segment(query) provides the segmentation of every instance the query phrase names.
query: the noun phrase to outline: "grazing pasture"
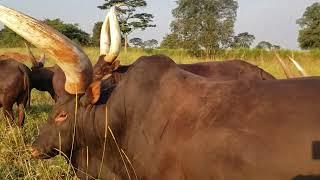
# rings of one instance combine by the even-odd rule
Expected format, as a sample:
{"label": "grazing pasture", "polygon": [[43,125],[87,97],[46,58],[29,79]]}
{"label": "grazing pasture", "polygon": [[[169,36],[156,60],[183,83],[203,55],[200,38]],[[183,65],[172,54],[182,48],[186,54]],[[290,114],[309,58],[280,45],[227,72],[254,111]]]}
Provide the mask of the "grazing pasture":
{"label": "grazing pasture", "polygon": [[[31,96],[31,108],[26,111],[26,120],[25,127],[22,129],[15,127],[7,127],[5,122],[6,120],[1,113],[0,120],[0,179],[73,179],[73,169],[64,162],[64,158],[61,156],[45,161],[37,160],[30,160],[30,153],[28,150],[29,146],[34,140],[42,123],[46,121],[47,117],[47,113],[51,110],[51,106],[54,102],[48,93],[44,93],[34,90]],[[142,55],[165,54],[169,56],[178,63],[193,63],[203,61],[214,61],[229,59],[246,59],[247,61],[260,67],[278,78],[286,78],[273,52],[269,52],[264,50],[256,50],[258,49],[248,50],[242,49],[236,50],[218,51],[214,57],[197,57],[189,56],[184,50],[166,50],[160,49],[155,50],[129,49],[127,54],[121,53],[119,58],[123,64],[129,64]],[[320,75],[320,51],[316,50],[307,52],[295,51],[294,52],[282,50],[278,53],[289,65],[290,69],[298,76],[298,72],[288,60],[288,56],[293,56],[305,69],[311,75]],[[85,48],[86,52],[92,60],[98,59],[99,53],[99,48]],[[13,48],[11,49],[0,49],[0,55],[6,52],[17,52],[27,54],[25,48]],[[47,67],[53,65],[53,61],[49,59],[46,64]],[[35,54],[39,55],[42,53],[34,49]],[[31,62],[26,61],[26,65],[30,66]]]}

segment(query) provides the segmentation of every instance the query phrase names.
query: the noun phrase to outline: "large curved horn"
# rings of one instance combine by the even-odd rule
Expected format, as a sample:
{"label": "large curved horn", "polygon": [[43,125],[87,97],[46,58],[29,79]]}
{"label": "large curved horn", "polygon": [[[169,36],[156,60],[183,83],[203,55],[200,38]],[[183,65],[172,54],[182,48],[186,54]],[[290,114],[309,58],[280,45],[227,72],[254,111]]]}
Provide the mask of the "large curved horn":
{"label": "large curved horn", "polygon": [[285,63],[276,52],[275,54],[276,56],[278,61],[281,65],[285,74],[288,79],[293,78],[294,78],[293,74],[292,73],[289,69]]}
{"label": "large curved horn", "polygon": [[25,46],[28,52],[30,61],[31,61],[33,66],[36,67],[37,66],[37,62],[35,57],[32,52],[28,43],[25,42]]}
{"label": "large curved horn", "polygon": [[91,82],[92,78],[92,66],[90,61],[86,54],[82,51],[80,47],[69,39],[57,31],[45,24],[31,17],[19,12],[9,8],[0,5],[0,21],[18,34],[37,47],[47,52],[53,57],[64,72],[66,77],[65,90],[71,94],[84,93],[87,88]]}
{"label": "large curved horn", "polygon": [[291,57],[289,57],[290,60],[295,66],[298,70],[302,77],[308,77],[309,76],[307,72],[306,74],[306,72],[300,64]]}
{"label": "large curved horn", "polygon": [[113,6],[110,10],[102,26],[100,38],[100,55],[106,55],[104,59],[107,62],[113,62],[118,56],[120,52],[121,46],[121,35],[120,28],[116,12],[116,6]]}

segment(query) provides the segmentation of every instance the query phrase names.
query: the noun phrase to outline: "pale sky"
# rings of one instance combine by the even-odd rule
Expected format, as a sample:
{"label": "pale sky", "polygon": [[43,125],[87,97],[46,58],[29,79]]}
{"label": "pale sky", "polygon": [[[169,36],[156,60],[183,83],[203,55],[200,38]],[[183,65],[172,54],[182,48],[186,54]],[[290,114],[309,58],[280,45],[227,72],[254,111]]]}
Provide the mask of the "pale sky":
{"label": "pale sky", "polygon": [[[235,30],[236,33],[244,32],[248,32],[256,36],[256,42],[264,40],[277,44],[285,48],[294,49],[298,48],[297,40],[298,32],[298,27],[296,24],[296,20],[301,17],[306,7],[320,0],[238,0],[239,4],[238,15]],[[96,7],[103,4],[104,0],[24,0],[0,0],[0,4],[10,7],[23,12],[38,19],[51,18],[60,18],[64,21],[70,23],[78,23],[82,29],[89,33],[91,33],[93,25],[95,22],[103,20],[106,13]],[[152,39],[156,39],[160,42],[165,34],[169,32],[169,26],[172,19],[171,11],[176,5],[175,0],[147,0],[148,6],[144,11],[154,14],[157,27],[146,30],[142,32],[136,32],[131,35],[131,37],[140,37],[145,40]]]}

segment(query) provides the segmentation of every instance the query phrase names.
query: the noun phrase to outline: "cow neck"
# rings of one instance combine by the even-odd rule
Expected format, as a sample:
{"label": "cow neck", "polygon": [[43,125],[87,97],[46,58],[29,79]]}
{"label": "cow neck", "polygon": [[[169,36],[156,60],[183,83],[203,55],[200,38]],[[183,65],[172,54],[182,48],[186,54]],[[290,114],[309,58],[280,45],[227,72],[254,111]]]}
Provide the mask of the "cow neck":
{"label": "cow neck", "polygon": [[95,148],[99,147],[103,144],[104,140],[103,131],[104,124],[105,123],[98,119],[105,119],[105,110],[106,104],[101,104],[103,105],[91,105],[84,107],[83,108],[80,104],[79,106],[77,116],[78,117],[76,127],[76,145],[78,148],[95,147]]}
{"label": "cow neck", "polygon": [[123,76],[124,76],[131,66],[132,65],[121,65],[114,73],[113,71],[114,80],[115,78],[115,83],[118,84],[121,80]]}
{"label": "cow neck", "polygon": [[113,140],[109,138],[112,138],[108,130],[107,138],[105,138],[106,116],[106,104],[102,105],[98,105],[85,107],[80,107],[78,110],[78,115],[79,119],[77,121],[76,130],[75,145],[73,151],[73,155],[71,161],[74,167],[82,169],[82,171],[86,169],[87,164],[86,163],[88,160],[89,164],[94,164],[92,168],[93,172],[98,171],[101,164],[103,161],[102,168],[108,168],[113,170],[117,168],[116,172],[123,171],[123,167],[122,162],[120,159],[119,152],[115,150],[116,147]]}
{"label": "cow neck", "polygon": [[31,82],[33,87],[31,88],[34,88],[40,91],[46,91],[50,92],[50,90],[53,90],[52,83],[53,73],[55,73],[48,68],[38,68],[31,71]]}

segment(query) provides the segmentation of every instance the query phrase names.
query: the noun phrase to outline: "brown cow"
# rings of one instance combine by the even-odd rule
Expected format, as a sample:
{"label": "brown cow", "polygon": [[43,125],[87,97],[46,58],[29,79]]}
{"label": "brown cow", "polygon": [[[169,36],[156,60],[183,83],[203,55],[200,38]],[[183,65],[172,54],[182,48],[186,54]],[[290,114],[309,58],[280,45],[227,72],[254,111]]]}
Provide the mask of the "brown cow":
{"label": "brown cow", "polygon": [[16,103],[18,107],[19,114],[18,123],[17,123],[20,127],[24,124],[25,116],[24,111],[28,101],[30,99],[29,94],[30,96],[30,81],[29,77],[31,73],[28,67],[21,63],[11,59],[6,60],[1,60],[0,63],[0,107],[3,107],[3,111],[5,116],[10,120],[8,121],[14,121],[14,115],[12,107]]}
{"label": "brown cow", "polygon": [[[40,130],[40,135],[35,144],[34,156],[44,158],[55,156],[59,148],[70,157],[79,177],[85,180],[87,172],[90,176],[108,179],[128,179],[125,167],[128,169],[133,180],[136,172],[138,179],[249,179],[290,179],[300,175],[316,175],[320,173],[316,159],[312,159],[312,153],[319,154],[319,149],[311,147],[320,137],[318,129],[320,125],[318,108],[320,101],[318,94],[320,87],[320,79],[314,78],[297,80],[267,81],[229,81],[215,82],[180,69],[169,59],[163,56],[141,57],[123,76],[121,81],[115,89],[107,89],[104,93],[111,93],[107,104],[94,105],[95,84],[93,83],[85,95],[79,97],[78,101],[75,97],[67,97],[56,104],[47,124]],[[113,131],[113,135],[108,131],[108,138],[104,139],[106,131],[106,112],[108,125]],[[72,152],[72,136],[75,130],[75,141]],[[74,116],[75,104],[77,104],[77,121]],[[128,163],[125,156],[129,158],[133,167]],[[62,139],[59,143],[59,132]],[[101,165],[103,170],[99,174]]]}

